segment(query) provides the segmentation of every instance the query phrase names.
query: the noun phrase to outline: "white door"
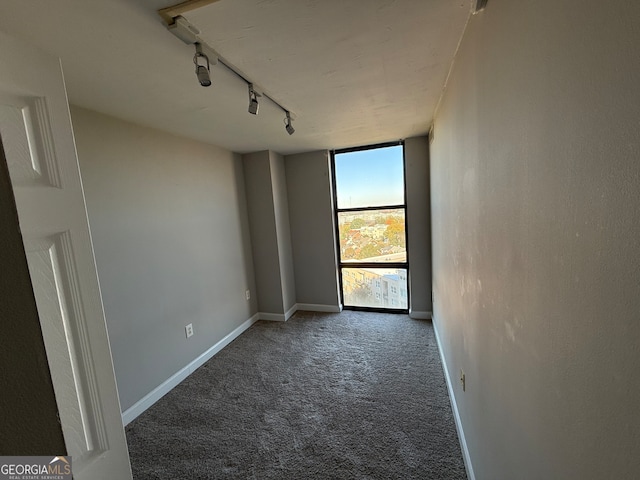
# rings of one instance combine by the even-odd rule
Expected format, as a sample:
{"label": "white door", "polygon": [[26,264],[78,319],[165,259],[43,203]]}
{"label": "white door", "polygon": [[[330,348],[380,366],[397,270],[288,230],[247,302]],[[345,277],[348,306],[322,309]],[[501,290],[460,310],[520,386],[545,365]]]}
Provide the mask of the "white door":
{"label": "white door", "polygon": [[72,457],[74,478],[78,480],[124,480],[132,478],[92,246],[64,83],[59,61],[0,32],[0,131],[13,186],[28,263],[67,450]]}

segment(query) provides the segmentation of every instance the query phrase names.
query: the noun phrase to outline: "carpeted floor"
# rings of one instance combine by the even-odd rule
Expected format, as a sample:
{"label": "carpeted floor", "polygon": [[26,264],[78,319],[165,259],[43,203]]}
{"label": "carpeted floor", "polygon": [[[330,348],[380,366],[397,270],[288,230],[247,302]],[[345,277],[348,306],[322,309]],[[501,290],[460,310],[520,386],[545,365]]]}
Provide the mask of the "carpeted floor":
{"label": "carpeted floor", "polygon": [[128,426],[126,430],[135,479],[467,479],[432,325],[429,321],[412,320],[406,315],[383,314],[346,311],[340,314],[299,312],[286,323],[259,321]]}

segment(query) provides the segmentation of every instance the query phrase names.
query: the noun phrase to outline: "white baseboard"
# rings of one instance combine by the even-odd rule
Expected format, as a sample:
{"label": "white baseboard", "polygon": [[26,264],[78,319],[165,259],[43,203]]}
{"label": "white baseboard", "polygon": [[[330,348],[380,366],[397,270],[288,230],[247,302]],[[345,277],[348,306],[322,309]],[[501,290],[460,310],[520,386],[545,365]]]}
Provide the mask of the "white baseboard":
{"label": "white baseboard", "polygon": [[447,385],[451,404],[454,416],[457,431],[463,455],[463,458],[467,474],[469,480],[475,480],[475,476],[462,424],[453,389],[453,383],[450,377],[446,361],[437,327],[437,323],[434,318],[433,324],[434,330]]}
{"label": "white baseboard", "polygon": [[205,363],[230,343],[238,337],[258,320],[258,315],[256,314],[235,329],[189,364],[190,371],[189,374],[193,373],[194,371]]}
{"label": "white baseboard", "polygon": [[280,314],[264,312],[260,312],[256,315],[258,315],[260,320],[271,321],[276,321],[283,322],[287,321],[285,314]]}
{"label": "white baseboard", "polygon": [[420,311],[412,311],[409,313],[409,317],[413,319],[429,320],[432,319],[432,312]]}
{"label": "white baseboard", "polygon": [[337,305],[333,305],[315,304],[297,303],[297,310],[304,311],[326,312],[331,313],[340,313],[342,309]]}
{"label": "white baseboard", "polygon": [[122,418],[124,426],[127,425],[149,408],[176,386],[189,376],[189,367],[187,366],[182,369],[168,379],[132,406],[122,413]]}
{"label": "white baseboard", "polygon": [[298,308],[298,304],[294,304],[285,314],[285,321],[286,321],[297,312]]}
{"label": "white baseboard", "polygon": [[258,314],[254,314],[251,318],[244,322],[210,348],[164,382],[128,409],[122,414],[123,424],[126,426],[160,399],[217,353],[239,336],[259,319]]}
{"label": "white baseboard", "polygon": [[263,312],[258,313],[260,320],[273,321],[286,321],[294,315],[298,310],[336,313],[342,312],[342,307],[330,305],[317,304],[295,303],[286,313],[282,314]]}

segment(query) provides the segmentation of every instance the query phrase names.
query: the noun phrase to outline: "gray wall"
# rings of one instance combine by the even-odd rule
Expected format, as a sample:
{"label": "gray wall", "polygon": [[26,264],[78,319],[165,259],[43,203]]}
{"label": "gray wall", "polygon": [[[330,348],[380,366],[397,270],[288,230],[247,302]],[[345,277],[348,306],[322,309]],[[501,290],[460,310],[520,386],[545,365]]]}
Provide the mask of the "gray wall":
{"label": "gray wall", "polygon": [[333,204],[331,189],[330,159],[328,151],[319,151],[285,157],[287,187],[292,238],[297,302],[303,304],[324,305],[338,309],[339,303],[339,288],[336,270],[336,244],[334,233]]}
{"label": "gray wall", "polygon": [[65,454],[66,450],[62,430],[57,418],[58,412],[53,389],[36,305],[20,231],[15,203],[4,153],[0,142],[0,226],[0,313],[2,333],[0,337],[0,376],[2,383],[0,390],[0,455],[42,455]]}
{"label": "gray wall", "polygon": [[[139,126],[79,108],[71,109],[89,217],[122,409],[128,408],[224,337],[256,312],[256,301],[245,301],[245,289],[255,290],[245,199],[243,171],[239,156],[225,150]],[[196,335],[186,340],[184,326],[192,322]]]}
{"label": "gray wall", "polygon": [[[339,286],[336,268],[336,241],[334,232],[333,201],[331,186],[331,164],[328,150],[285,156],[293,248],[297,298],[298,303],[339,307]],[[431,313],[431,265],[429,191],[429,153],[427,137],[415,137],[405,140],[405,153],[407,200],[407,219],[409,227],[409,249],[411,285],[411,310],[419,315]]]}
{"label": "gray wall", "polygon": [[404,151],[405,159],[407,202],[408,243],[410,268],[410,310],[412,314],[424,317],[432,312],[431,291],[431,240],[429,154],[428,138],[425,136],[406,139]]}
{"label": "gray wall", "polygon": [[[577,0],[525,2],[490,0],[485,11],[471,18],[435,121],[435,137],[431,153],[435,319],[477,479],[591,479],[640,477],[640,375],[637,367],[640,363],[640,123],[640,3],[630,0],[587,2]],[[460,367],[466,371],[466,393],[456,381]]]}
{"label": "gray wall", "polygon": [[291,309],[296,303],[296,296],[293,257],[290,226],[289,206],[284,158],[280,155],[273,152],[269,152],[271,171],[271,179],[273,194],[273,203],[277,236],[278,256],[279,257],[283,304],[285,312]]}
{"label": "gray wall", "polygon": [[284,309],[277,234],[271,177],[270,151],[262,151],[242,156],[245,180],[248,209],[248,214],[255,272],[257,307],[260,312],[277,313],[284,313]]}
{"label": "gray wall", "polygon": [[250,154],[243,155],[250,228],[254,262],[259,312],[274,315],[283,315],[295,305],[296,301],[295,283],[284,162],[283,156],[270,151],[263,151]]}

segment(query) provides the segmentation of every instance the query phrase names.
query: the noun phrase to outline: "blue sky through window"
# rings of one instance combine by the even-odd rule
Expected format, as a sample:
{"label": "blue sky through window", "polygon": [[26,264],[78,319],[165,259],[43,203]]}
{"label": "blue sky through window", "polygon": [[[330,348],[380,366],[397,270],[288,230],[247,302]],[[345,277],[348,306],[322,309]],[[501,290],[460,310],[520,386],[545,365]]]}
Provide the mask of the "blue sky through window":
{"label": "blue sky through window", "polygon": [[335,154],[335,161],[338,208],[350,208],[404,204],[403,145]]}

